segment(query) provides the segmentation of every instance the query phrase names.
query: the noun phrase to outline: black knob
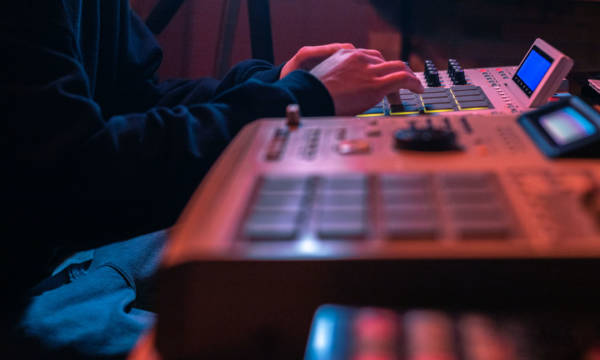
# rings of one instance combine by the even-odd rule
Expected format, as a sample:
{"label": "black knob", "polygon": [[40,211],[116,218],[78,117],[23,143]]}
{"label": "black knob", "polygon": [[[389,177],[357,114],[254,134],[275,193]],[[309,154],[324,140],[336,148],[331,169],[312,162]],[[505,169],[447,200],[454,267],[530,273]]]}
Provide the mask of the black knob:
{"label": "black knob", "polygon": [[454,76],[455,71],[460,68],[460,66],[457,60],[453,59],[449,59],[448,62],[448,69],[447,71],[450,78],[453,78]]}
{"label": "black knob", "polygon": [[432,87],[436,87],[441,86],[441,84],[439,74],[437,70],[433,71],[430,71],[429,74],[426,74],[425,77],[427,81],[428,86]]}
{"label": "black knob", "polygon": [[455,70],[452,78],[455,85],[464,85],[466,84],[466,80],[464,70],[461,68],[459,68]]}
{"label": "black knob", "polygon": [[398,130],[395,134],[395,148],[402,150],[407,150],[431,152],[436,151],[451,151],[460,150],[460,147],[456,143],[456,135],[453,131],[446,129],[439,129],[431,127],[423,128],[417,128],[413,126],[411,128]]}

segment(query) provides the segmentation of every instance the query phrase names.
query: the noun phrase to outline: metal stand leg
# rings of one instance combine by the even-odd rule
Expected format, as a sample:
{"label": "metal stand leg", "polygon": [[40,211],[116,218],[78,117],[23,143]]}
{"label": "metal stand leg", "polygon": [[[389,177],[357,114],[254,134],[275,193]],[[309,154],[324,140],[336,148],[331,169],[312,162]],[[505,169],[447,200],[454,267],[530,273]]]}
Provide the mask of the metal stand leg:
{"label": "metal stand leg", "polygon": [[240,0],[225,0],[223,6],[221,18],[221,23],[214,67],[215,77],[221,79],[231,67],[232,51],[234,41],[240,6]]}

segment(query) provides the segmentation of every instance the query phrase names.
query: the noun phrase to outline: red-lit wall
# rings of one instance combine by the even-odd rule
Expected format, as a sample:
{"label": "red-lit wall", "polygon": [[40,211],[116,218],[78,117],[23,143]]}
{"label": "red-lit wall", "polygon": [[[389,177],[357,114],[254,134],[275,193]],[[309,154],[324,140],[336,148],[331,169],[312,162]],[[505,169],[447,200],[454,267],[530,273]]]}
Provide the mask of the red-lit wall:
{"label": "red-lit wall", "polygon": [[[400,38],[398,33],[380,19],[366,0],[270,0],[275,58],[277,63],[287,60],[303,45],[312,45],[333,42],[351,42],[360,47],[380,48],[388,58],[398,58],[399,54]],[[212,76],[215,70],[214,65],[223,0],[187,0],[165,31],[160,35],[159,40],[165,52],[165,57],[160,73],[161,77],[189,77]],[[234,45],[232,59],[233,64],[251,56],[247,15],[246,1],[242,1]],[[131,0],[133,7],[145,19],[157,0]]]}
{"label": "red-lit wall", "polygon": [[[420,1],[412,0],[415,35],[412,42],[414,52],[409,61],[415,71],[422,71],[424,59],[431,59],[443,70],[448,58],[457,58],[464,67],[516,65],[536,37],[542,37],[576,60],[574,71],[591,71],[600,69],[600,38],[597,34],[600,21],[600,0],[532,0],[528,1],[464,0],[457,1],[435,0]],[[397,59],[400,54],[400,34],[379,18],[367,0],[270,0],[276,63],[286,61],[300,46],[336,42],[352,42],[357,46],[379,49],[387,59]],[[160,71],[161,77],[188,77],[211,76],[215,73],[214,64],[223,0],[187,0],[172,22],[159,39],[165,51],[165,60]],[[233,51],[233,63],[250,57],[250,50],[246,0],[242,2]],[[157,0],[131,0],[134,7],[145,18]],[[402,0],[386,0],[391,4]]]}

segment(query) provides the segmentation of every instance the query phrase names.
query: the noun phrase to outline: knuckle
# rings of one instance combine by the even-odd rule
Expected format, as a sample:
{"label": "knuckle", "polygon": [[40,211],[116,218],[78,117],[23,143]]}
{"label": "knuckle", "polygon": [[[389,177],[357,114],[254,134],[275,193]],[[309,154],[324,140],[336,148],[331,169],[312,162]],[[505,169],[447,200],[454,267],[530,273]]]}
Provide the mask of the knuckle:
{"label": "knuckle", "polygon": [[364,57],[364,54],[362,52],[358,51],[347,50],[348,53],[349,51],[349,57],[353,59],[359,59]]}

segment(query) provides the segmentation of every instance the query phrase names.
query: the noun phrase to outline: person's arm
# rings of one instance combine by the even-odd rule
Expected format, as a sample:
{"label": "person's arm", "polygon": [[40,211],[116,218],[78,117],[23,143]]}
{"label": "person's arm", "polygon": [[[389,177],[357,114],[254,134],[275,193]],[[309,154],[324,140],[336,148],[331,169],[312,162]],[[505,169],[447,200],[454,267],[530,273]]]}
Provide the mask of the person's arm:
{"label": "person's arm", "polygon": [[[222,92],[209,102],[170,107],[156,106],[139,113],[114,114],[116,106],[107,111],[94,99],[90,82],[80,58],[79,49],[75,48],[76,40],[70,31],[58,26],[37,34],[24,32],[19,27],[0,35],[2,53],[14,52],[17,60],[3,65],[4,70],[17,75],[17,100],[2,120],[9,148],[15,151],[16,157],[8,166],[15,190],[9,197],[15,205],[15,217],[25,221],[25,225],[43,227],[48,234],[62,234],[55,240],[73,248],[95,246],[98,242],[113,240],[171,225],[202,177],[235,133],[248,122],[259,117],[284,116],[286,105],[299,102],[305,115],[333,115],[333,105],[328,92],[318,79],[306,72],[298,71],[271,84],[251,79]],[[3,83],[1,96],[5,96],[10,87]]]}

